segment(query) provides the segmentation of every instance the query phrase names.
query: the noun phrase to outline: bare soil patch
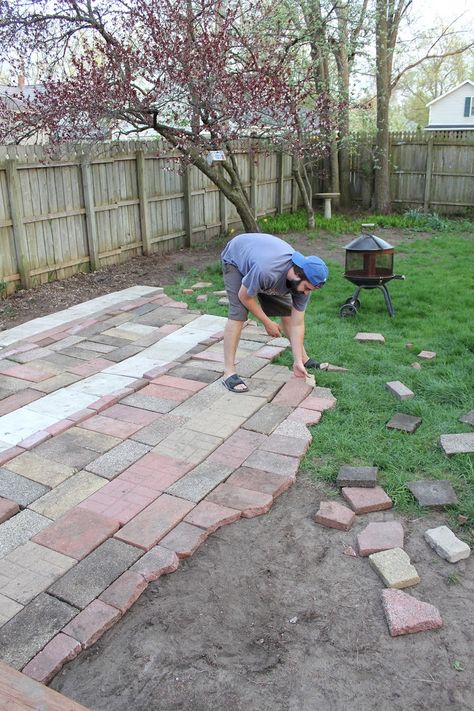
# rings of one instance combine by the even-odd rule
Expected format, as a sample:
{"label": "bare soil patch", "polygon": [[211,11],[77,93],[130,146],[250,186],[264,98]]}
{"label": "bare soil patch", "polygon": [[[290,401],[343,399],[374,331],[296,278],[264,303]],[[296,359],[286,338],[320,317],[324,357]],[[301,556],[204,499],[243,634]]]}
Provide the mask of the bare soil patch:
{"label": "bare soil patch", "polygon": [[[62,310],[79,303],[111,292],[137,285],[164,286],[171,284],[191,270],[201,270],[218,260],[225,242],[215,242],[201,248],[182,249],[175,253],[134,258],[125,263],[106,267],[93,273],[79,273],[67,279],[48,283],[29,290],[22,290],[0,302],[0,330],[8,329],[32,319]],[[354,236],[346,235],[335,236],[322,234],[320,238],[312,239],[301,233],[281,236],[301,252],[318,254],[324,259],[331,259],[343,265],[345,256],[344,247]],[[383,230],[383,237],[395,245],[403,239],[410,239],[428,235],[411,236],[395,230]]]}
{"label": "bare soil patch", "polygon": [[[242,520],[218,530],[177,572],[152,583],[123,619],[92,648],[62,669],[51,686],[95,711],[189,711],[355,711],[462,710],[474,708],[474,690],[472,686],[474,623],[473,617],[474,587],[471,559],[454,566],[440,559],[423,540],[423,530],[445,522],[442,514],[411,520],[390,512],[360,516],[349,533],[323,528],[311,520],[325,491],[301,472],[296,484],[278,499],[267,516]],[[440,631],[390,638],[381,603],[383,585],[366,558],[347,557],[342,552],[347,545],[355,546],[356,534],[369,522],[394,516],[403,522],[406,535],[406,548],[421,578],[421,584],[406,591],[439,607],[445,625]]]}

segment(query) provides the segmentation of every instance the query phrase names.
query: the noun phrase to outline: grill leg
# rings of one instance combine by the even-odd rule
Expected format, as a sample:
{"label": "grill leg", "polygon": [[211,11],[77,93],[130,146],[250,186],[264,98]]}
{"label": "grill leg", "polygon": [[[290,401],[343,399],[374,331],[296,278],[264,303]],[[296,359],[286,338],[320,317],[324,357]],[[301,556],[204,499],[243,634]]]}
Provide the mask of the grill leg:
{"label": "grill leg", "polygon": [[384,296],[385,302],[389,314],[392,318],[394,315],[394,310],[389,292],[385,285],[378,285],[378,288],[382,291]]}

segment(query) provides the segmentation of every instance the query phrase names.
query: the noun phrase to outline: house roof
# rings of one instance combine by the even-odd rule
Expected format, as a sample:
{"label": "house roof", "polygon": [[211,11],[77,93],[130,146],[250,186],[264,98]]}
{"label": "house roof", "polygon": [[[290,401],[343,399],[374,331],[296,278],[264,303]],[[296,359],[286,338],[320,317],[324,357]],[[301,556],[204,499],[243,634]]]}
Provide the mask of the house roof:
{"label": "house roof", "polygon": [[468,79],[462,82],[453,88],[436,98],[426,104],[426,107],[428,107],[442,99],[448,95],[452,93],[461,87],[465,85],[470,85],[474,90],[474,81]]}

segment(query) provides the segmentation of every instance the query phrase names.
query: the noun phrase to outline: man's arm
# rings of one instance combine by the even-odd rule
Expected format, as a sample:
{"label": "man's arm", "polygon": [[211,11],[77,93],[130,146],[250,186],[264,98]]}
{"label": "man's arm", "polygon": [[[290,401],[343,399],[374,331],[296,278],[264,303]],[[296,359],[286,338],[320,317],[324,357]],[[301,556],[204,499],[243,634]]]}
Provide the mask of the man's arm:
{"label": "man's arm", "polygon": [[305,312],[292,308],[290,322],[290,331],[289,335],[293,356],[293,371],[295,376],[300,378],[307,377],[308,374],[304,366],[304,358],[303,354],[304,348],[305,320]]}
{"label": "man's arm", "polygon": [[238,294],[239,299],[246,309],[262,322],[268,335],[275,337],[279,337],[281,334],[278,324],[270,319],[264,312],[259,303],[257,298],[248,295],[247,287],[241,285]]}

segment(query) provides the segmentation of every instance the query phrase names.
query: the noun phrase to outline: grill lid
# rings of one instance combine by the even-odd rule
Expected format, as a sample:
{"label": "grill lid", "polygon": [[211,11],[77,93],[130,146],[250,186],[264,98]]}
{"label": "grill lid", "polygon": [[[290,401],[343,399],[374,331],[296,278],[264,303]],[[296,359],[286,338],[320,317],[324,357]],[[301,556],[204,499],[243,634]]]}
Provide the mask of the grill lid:
{"label": "grill lid", "polygon": [[377,236],[370,234],[363,234],[346,245],[345,249],[351,251],[379,251],[393,249],[392,245]]}

